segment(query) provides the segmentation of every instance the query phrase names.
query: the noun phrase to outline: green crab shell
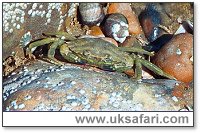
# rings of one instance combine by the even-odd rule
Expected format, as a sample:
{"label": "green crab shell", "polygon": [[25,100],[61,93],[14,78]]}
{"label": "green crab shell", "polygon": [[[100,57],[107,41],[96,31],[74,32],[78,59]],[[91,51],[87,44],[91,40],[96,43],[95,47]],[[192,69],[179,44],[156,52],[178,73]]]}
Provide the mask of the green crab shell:
{"label": "green crab shell", "polygon": [[83,63],[83,62],[87,64],[93,65],[102,69],[112,71],[117,71],[122,72],[131,68],[132,68],[133,64],[133,60],[129,55],[128,53],[122,51],[117,47],[113,44],[98,38],[81,38],[83,39],[78,39],[68,42],[65,44],[61,46],[60,50],[63,57],[70,62],[75,63]]}

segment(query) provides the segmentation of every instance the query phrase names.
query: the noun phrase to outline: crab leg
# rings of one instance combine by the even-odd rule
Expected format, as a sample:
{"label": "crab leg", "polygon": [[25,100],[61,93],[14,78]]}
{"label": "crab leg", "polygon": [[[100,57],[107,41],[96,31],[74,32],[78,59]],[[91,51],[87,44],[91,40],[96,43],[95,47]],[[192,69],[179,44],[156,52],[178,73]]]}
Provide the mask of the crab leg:
{"label": "crab leg", "polygon": [[141,58],[137,58],[140,60],[141,64],[148,68],[149,69],[157,74],[165,77],[171,79],[176,79],[174,77],[166,73],[161,69],[155,65],[150,62],[145,60]]}
{"label": "crab leg", "polygon": [[135,52],[148,55],[151,56],[155,55],[154,54],[153,52],[149,52],[145,50],[140,48],[130,47],[119,47],[119,49],[125,52]]}
{"label": "crab leg", "polygon": [[142,78],[142,66],[141,62],[139,58],[136,58],[135,61],[135,69],[136,77],[134,77],[138,80]]}
{"label": "crab leg", "polygon": [[63,37],[63,40],[70,40],[68,41],[74,40],[77,38],[73,36],[73,35],[66,32],[60,32],[62,31],[58,32],[52,33],[54,32],[50,33],[51,32],[47,33],[43,33],[44,35],[49,36],[55,36],[62,39]]}
{"label": "crab leg", "polygon": [[60,45],[64,43],[64,40],[59,40],[55,42],[50,45],[50,49],[48,51],[48,59],[46,59],[52,63],[60,65],[63,65],[63,63],[58,60],[54,57],[56,48]]}
{"label": "crab leg", "polygon": [[41,46],[45,44],[51,43],[58,40],[57,38],[45,38],[47,39],[43,39],[39,41],[36,41],[30,44],[28,49],[27,50],[28,53],[32,53],[34,51],[32,49],[36,47]]}
{"label": "crab leg", "polygon": [[39,46],[41,46],[45,44],[51,43],[59,39],[55,38],[47,38],[45,39],[41,39],[43,40],[32,42],[32,43],[28,45],[30,46],[26,49],[26,53],[29,58],[34,58],[35,60],[35,58],[32,54],[34,50],[33,49]]}

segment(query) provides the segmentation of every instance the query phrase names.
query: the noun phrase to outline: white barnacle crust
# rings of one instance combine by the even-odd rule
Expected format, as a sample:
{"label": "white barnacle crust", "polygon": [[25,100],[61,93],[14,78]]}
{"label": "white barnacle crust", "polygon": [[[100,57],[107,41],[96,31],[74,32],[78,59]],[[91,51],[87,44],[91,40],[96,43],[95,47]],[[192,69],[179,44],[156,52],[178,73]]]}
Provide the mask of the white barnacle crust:
{"label": "white barnacle crust", "polygon": [[36,11],[33,11],[31,15],[31,17],[35,17],[36,15]]}
{"label": "white barnacle crust", "polygon": [[117,95],[116,91],[115,93],[114,91],[111,95],[114,97]]}
{"label": "white barnacle crust", "polygon": [[73,16],[76,12],[76,7],[80,4],[78,3],[72,3],[71,2],[70,7],[68,11],[68,15],[66,16],[70,17]]}
{"label": "white barnacle crust", "polygon": [[32,98],[31,95],[28,95],[24,97],[24,100],[30,100]]}
{"label": "white barnacle crust", "polygon": [[182,53],[182,51],[178,48],[176,52],[177,55],[181,55]]}
{"label": "white barnacle crust", "polygon": [[59,23],[60,24],[62,24],[64,21],[62,18]]}
{"label": "white barnacle crust", "polygon": [[85,109],[89,109],[91,106],[92,105],[89,104],[85,105]]}
{"label": "white barnacle crust", "polygon": [[20,28],[20,25],[18,23],[16,27],[19,31]]}
{"label": "white barnacle crust", "polygon": [[12,33],[13,31],[12,27],[9,31],[9,33]]}
{"label": "white barnacle crust", "polygon": [[45,83],[44,88],[49,88],[47,84],[46,85]]}
{"label": "white barnacle crust", "polygon": [[173,101],[178,102],[178,100],[176,96],[173,96],[172,99]]}
{"label": "white barnacle crust", "polygon": [[65,36],[62,36],[61,39],[64,40],[65,40]]}
{"label": "white barnacle crust", "polygon": [[50,80],[50,77],[45,77],[46,80]]}
{"label": "white barnacle crust", "polygon": [[129,31],[128,30],[124,31],[124,34],[122,34],[126,37],[129,36]]}
{"label": "white barnacle crust", "polygon": [[21,103],[23,104],[19,104],[18,107],[20,109],[21,109],[25,108],[25,104]]}
{"label": "white barnacle crust", "polygon": [[179,83],[175,83],[176,86],[179,86]]}
{"label": "white barnacle crust", "polygon": [[72,82],[69,84],[74,85],[76,84],[76,81],[70,81]]}
{"label": "white barnacle crust", "polygon": [[50,23],[51,19],[49,17],[47,20],[47,23]]}
{"label": "white barnacle crust", "polygon": [[[125,40],[128,35],[129,37],[128,27],[127,30],[124,30],[122,36],[119,37],[117,34],[119,33],[117,32],[123,32],[121,31],[120,31],[121,25],[120,24],[122,23],[118,24],[119,23],[115,24],[112,26],[112,35],[115,40],[121,43],[123,43]],[[124,25],[125,25],[125,23],[121,24]]]}
{"label": "white barnacle crust", "polygon": [[182,64],[178,63],[175,65],[179,66]]}
{"label": "white barnacle crust", "polygon": [[46,15],[46,18],[50,18],[51,17],[51,13],[48,12]]}
{"label": "white barnacle crust", "polygon": [[31,15],[33,11],[31,8],[28,12],[28,15]]}
{"label": "white barnacle crust", "polygon": [[120,104],[120,103],[116,101],[112,104],[114,108],[115,106],[117,108]]}
{"label": "white barnacle crust", "polygon": [[193,62],[193,56],[191,56],[190,59],[191,62]]}
{"label": "white barnacle crust", "polygon": [[85,95],[85,90],[82,89],[78,92],[83,95],[84,93]]}
{"label": "white barnacle crust", "polygon": [[59,86],[61,86],[65,84],[64,82],[60,82],[56,85]]}
{"label": "white barnacle crust", "polygon": [[32,5],[32,9],[36,9],[37,7],[37,3],[35,3]]}
{"label": "white barnacle crust", "polygon": [[17,109],[18,109],[18,105],[16,105],[12,108]]}
{"label": "white barnacle crust", "polygon": [[121,21],[120,24],[122,26],[124,26],[128,28],[128,24],[124,23],[126,22]]}
{"label": "white barnacle crust", "polygon": [[18,101],[15,100],[11,102],[11,106],[14,106],[18,104],[16,102]]}
{"label": "white barnacle crust", "polygon": [[82,103],[83,105],[87,105],[89,103],[89,99],[87,98],[83,100]]}
{"label": "white barnacle crust", "polygon": [[126,37],[120,38],[116,37],[115,39],[121,43],[123,43],[125,41]]}
{"label": "white barnacle crust", "polygon": [[72,102],[71,105],[72,106],[74,107],[78,105],[78,103],[76,102]]}
{"label": "white barnacle crust", "polygon": [[120,24],[117,23],[112,26],[112,31],[114,34],[118,32],[119,32],[120,28]]}
{"label": "white barnacle crust", "polygon": [[16,25],[16,23],[13,23],[13,27],[17,26]]}

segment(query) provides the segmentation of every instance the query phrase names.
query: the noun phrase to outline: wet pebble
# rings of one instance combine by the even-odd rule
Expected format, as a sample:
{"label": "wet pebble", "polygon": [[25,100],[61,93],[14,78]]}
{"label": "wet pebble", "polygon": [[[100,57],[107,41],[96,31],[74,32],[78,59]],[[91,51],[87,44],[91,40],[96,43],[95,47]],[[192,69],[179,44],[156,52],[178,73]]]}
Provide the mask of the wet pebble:
{"label": "wet pebble", "polygon": [[30,95],[26,95],[28,96],[24,97],[24,100],[30,100],[32,97]]}
{"label": "wet pebble", "polygon": [[193,80],[193,35],[192,35],[188,33],[182,33],[184,34],[179,34],[174,36],[171,41],[170,41],[161,48],[155,56],[153,60],[154,63],[158,66],[164,71],[169,74],[170,74],[176,78],[177,80],[185,82],[189,82]]}
{"label": "wet pebble", "polygon": [[118,44],[113,38],[107,37],[104,37],[100,38],[115,45],[116,46],[118,46]]}
{"label": "wet pebble", "polygon": [[100,37],[105,37],[105,36],[102,31],[100,27],[98,26],[94,26],[90,28],[90,31],[89,35]]}
{"label": "wet pebble", "polygon": [[25,105],[24,104],[20,104],[19,103],[18,108],[21,109],[25,108]]}
{"label": "wet pebble", "polygon": [[149,42],[153,42],[155,40],[160,36],[161,30],[158,26],[161,25],[161,18],[160,14],[157,10],[154,4],[148,4],[147,7],[139,16],[140,23],[143,29],[144,33],[147,38]]}

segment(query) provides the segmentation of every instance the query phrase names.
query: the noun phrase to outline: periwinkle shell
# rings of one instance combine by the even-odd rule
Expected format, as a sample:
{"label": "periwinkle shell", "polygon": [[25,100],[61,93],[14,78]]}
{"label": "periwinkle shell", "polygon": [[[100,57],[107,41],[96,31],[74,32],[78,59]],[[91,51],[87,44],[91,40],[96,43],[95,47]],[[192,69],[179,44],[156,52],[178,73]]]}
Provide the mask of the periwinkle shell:
{"label": "periwinkle shell", "polygon": [[121,43],[123,43],[127,36],[129,36],[128,26],[128,22],[125,16],[119,13],[112,13],[114,14],[109,14],[106,19],[104,24],[103,25],[103,30],[105,35],[109,37],[113,38],[117,41]]}
{"label": "periwinkle shell", "polygon": [[102,21],[105,16],[102,5],[99,3],[80,3],[79,6],[79,11],[82,24],[89,25],[87,26],[92,26],[102,22]]}

